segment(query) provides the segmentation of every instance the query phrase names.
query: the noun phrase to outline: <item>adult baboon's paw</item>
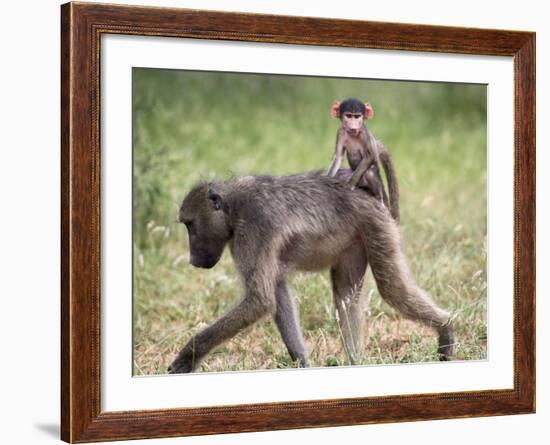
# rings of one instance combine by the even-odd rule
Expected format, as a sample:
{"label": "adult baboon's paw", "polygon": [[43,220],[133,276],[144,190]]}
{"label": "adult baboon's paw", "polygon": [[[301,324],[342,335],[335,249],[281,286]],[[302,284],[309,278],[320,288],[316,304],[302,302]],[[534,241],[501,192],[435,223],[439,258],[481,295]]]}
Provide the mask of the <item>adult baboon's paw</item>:
{"label": "adult baboon's paw", "polygon": [[454,351],[454,332],[452,322],[450,319],[446,325],[439,329],[439,345],[438,350],[440,361],[448,361],[452,360],[452,356]]}
{"label": "adult baboon's paw", "polygon": [[185,347],[168,368],[168,373],[171,374],[190,373],[194,371],[200,362],[194,357],[193,351],[188,351]]}
{"label": "adult baboon's paw", "polygon": [[193,367],[191,362],[187,362],[183,360],[175,360],[168,368],[168,373],[171,374],[189,373],[193,372]]}

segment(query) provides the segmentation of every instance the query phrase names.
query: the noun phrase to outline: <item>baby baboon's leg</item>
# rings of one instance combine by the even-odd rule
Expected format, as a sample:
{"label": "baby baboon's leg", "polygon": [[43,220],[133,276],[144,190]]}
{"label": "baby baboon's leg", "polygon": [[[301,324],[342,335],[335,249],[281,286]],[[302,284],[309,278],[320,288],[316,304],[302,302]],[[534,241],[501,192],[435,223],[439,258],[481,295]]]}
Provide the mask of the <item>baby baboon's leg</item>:
{"label": "baby baboon's leg", "polygon": [[338,261],[331,269],[331,276],[334,300],[337,309],[338,321],[342,334],[346,352],[351,363],[355,365],[358,361],[363,350],[363,312],[361,294],[362,285],[367,266],[367,258],[365,254],[363,246],[359,240],[342,254]]}
{"label": "baby baboon's leg", "polygon": [[434,328],[439,333],[439,346],[438,350],[441,360],[449,360],[453,352],[453,331],[450,313],[437,306],[428,294],[418,286],[408,265],[402,249],[399,230],[397,226],[387,213],[376,210],[370,213],[367,219],[367,230],[365,236],[368,258],[381,296],[392,306],[408,318],[419,321]]}
{"label": "baby baboon's leg", "polygon": [[388,197],[385,190],[383,181],[378,168],[373,164],[367,171],[364,176],[368,185],[368,188],[375,197],[379,200],[389,209],[389,202]]}
{"label": "baby baboon's leg", "polygon": [[310,366],[308,355],[299,321],[299,319],[290,288],[285,280],[280,280],[277,285],[276,294],[276,310],[274,318],[281,335],[291,357],[295,361],[299,361],[300,366],[306,367]]}

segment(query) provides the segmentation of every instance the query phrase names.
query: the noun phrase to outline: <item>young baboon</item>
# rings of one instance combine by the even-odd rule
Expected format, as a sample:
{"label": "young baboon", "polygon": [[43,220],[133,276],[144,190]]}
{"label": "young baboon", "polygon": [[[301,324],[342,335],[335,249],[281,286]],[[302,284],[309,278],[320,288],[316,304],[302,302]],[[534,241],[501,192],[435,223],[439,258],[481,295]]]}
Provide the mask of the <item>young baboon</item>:
{"label": "young baboon", "polygon": [[[340,169],[344,154],[346,154],[351,171],[346,179],[353,190],[357,186],[367,190],[385,204],[389,208],[395,220],[399,222],[398,188],[392,161],[388,151],[382,143],[376,139],[366,125],[366,120],[372,119],[374,111],[370,103],[364,103],[354,98],[349,98],[342,102],[336,101],[332,104],[331,113],[332,117],[341,120],[341,125],[337,133],[335,150],[332,162],[327,174],[331,176],[346,176]],[[380,173],[379,162],[383,165],[388,183],[390,198],[390,204],[388,199]]]}
{"label": "young baboon", "polygon": [[211,268],[217,263],[228,243],[237,269],[242,276],[245,290],[243,299],[223,316],[189,340],[169,367],[169,373],[193,372],[209,351],[266,315],[273,316],[290,356],[302,366],[309,366],[308,354],[286,275],[295,269],[312,271],[330,268],[334,295],[346,350],[353,364],[361,351],[362,329],[361,289],[366,269],[369,262],[380,293],[385,300],[407,317],[433,327],[439,334],[439,353],[442,360],[449,360],[453,350],[453,333],[450,314],[436,305],[427,293],[417,285],[402,251],[399,228],[384,205],[374,197],[359,190],[351,191],[343,181],[316,173],[279,177],[241,177],[222,182],[202,183],[194,187],[184,199],[179,212],[179,220],[187,226],[190,249],[190,263],[196,267]]}

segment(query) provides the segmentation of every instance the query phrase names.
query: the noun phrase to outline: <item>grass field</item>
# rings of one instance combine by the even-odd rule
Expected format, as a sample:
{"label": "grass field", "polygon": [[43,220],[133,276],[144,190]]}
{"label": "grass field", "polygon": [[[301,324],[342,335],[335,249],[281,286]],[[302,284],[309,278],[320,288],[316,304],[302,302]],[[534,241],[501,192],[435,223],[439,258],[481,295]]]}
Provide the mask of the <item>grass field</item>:
{"label": "grass field", "polygon": [[[329,167],[338,123],[329,117],[330,103],[353,95],[372,103],[376,114],[369,125],[376,136],[384,141],[392,154],[401,192],[402,229],[406,252],[419,284],[444,307],[453,310],[457,342],[456,359],[464,360],[486,359],[486,90],[485,86],[230,74],[134,69],[133,77],[134,175],[133,217],[134,223],[134,369],[135,375],[163,374],[175,355],[188,339],[241,299],[240,285],[228,251],[211,271],[189,266],[187,236],[184,226],[175,223],[178,204],[192,185],[200,179],[227,178],[233,175],[263,174],[282,175]],[[403,319],[380,299],[369,271],[364,289],[366,318],[364,364],[436,361],[436,338],[430,329]],[[291,280],[313,366],[349,365],[343,350],[327,272],[319,274],[295,274]],[[294,367],[273,322],[266,318],[211,353],[202,364],[202,371],[219,371]]]}

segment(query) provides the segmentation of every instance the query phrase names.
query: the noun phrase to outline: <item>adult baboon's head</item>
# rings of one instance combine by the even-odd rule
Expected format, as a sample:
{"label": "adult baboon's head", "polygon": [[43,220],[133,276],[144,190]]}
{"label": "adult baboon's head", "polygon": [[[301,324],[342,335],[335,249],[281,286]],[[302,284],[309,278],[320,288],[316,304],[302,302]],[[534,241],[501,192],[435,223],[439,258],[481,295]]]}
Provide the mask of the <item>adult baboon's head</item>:
{"label": "adult baboon's head", "polygon": [[215,191],[212,185],[203,183],[193,188],[184,199],[179,210],[179,221],[187,226],[190,250],[190,262],[194,267],[211,268],[219,261],[226,244],[231,239],[231,232],[227,217],[227,206],[223,199],[221,194]]}

